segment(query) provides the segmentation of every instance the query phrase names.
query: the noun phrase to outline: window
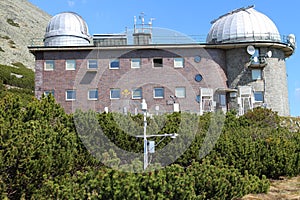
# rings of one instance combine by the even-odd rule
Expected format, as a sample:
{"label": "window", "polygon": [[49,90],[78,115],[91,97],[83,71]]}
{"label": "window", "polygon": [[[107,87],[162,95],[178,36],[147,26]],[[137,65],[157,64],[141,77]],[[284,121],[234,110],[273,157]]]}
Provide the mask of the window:
{"label": "window", "polygon": [[48,90],[44,91],[44,96],[48,96],[50,93],[53,97],[54,95],[54,90]]}
{"label": "window", "polygon": [[141,64],[141,59],[137,58],[133,59],[131,59],[131,68],[140,68]]}
{"label": "window", "polygon": [[133,89],[132,92],[132,99],[142,99],[142,88],[135,88],[137,89]]}
{"label": "window", "polygon": [[98,61],[94,59],[90,59],[92,60],[88,60],[88,69],[97,69],[98,67]]}
{"label": "window", "polygon": [[182,58],[174,58],[174,67],[177,68],[183,68],[184,66],[184,59]]}
{"label": "window", "polygon": [[254,64],[259,64],[260,63],[259,60],[259,53],[260,55],[259,49],[256,48],[253,55],[251,57],[251,63]]}
{"label": "window", "polygon": [[178,98],[185,98],[186,96],[186,92],[185,87],[179,87],[175,88],[175,96]]}
{"label": "window", "polygon": [[111,59],[109,68],[112,69],[119,69],[120,68],[119,61],[117,58],[116,60],[112,60]]}
{"label": "window", "polygon": [[226,107],[226,95],[224,94],[219,94],[219,102],[220,106],[224,107],[225,105]]}
{"label": "window", "polygon": [[74,90],[67,90],[66,93],[66,100],[69,101],[77,99],[76,98],[76,91]]}
{"label": "window", "polygon": [[262,78],[262,70],[260,69],[252,69],[252,80],[261,80]]}
{"label": "window", "polygon": [[203,78],[201,74],[196,74],[195,76],[195,80],[196,82],[200,82]]}
{"label": "window", "polygon": [[88,92],[88,99],[91,100],[97,100],[98,98],[98,90],[96,89],[90,89]]}
{"label": "window", "polygon": [[120,99],[120,89],[116,88],[112,89],[110,89],[110,99]]}
{"label": "window", "polygon": [[66,60],[66,70],[76,70],[76,61],[74,60]]}
{"label": "window", "polygon": [[54,60],[46,60],[44,64],[44,70],[49,71],[54,70],[55,66]]}
{"label": "window", "polygon": [[163,65],[163,59],[161,58],[154,58],[153,61],[153,66],[156,67],[162,67]]}
{"label": "window", "polygon": [[255,102],[263,102],[264,101],[263,92],[261,91],[255,91],[254,94],[254,98]]}
{"label": "window", "polygon": [[164,88],[160,87],[156,88],[154,88],[154,98],[164,98]]}

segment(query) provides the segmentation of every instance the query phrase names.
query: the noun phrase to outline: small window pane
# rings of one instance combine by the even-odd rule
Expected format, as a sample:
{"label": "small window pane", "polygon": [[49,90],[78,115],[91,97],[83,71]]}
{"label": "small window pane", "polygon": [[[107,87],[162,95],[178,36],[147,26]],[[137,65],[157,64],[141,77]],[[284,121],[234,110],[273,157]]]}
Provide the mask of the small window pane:
{"label": "small window pane", "polygon": [[175,96],[178,98],[185,98],[186,94],[185,89],[184,87],[177,87],[179,88],[175,88]]}
{"label": "small window pane", "polygon": [[141,63],[141,59],[137,59],[139,58],[135,59],[131,59],[131,68],[140,68]]}
{"label": "small window pane", "polygon": [[255,49],[255,53],[251,56],[251,63],[254,64],[259,64],[260,63],[259,60],[259,56],[260,52],[259,54],[259,49]]}
{"label": "small window pane", "polygon": [[252,69],[252,80],[258,80],[262,79],[262,70],[260,69]]}
{"label": "small window pane", "polygon": [[256,102],[263,102],[264,101],[263,92],[261,91],[258,91],[254,92],[254,98]]}
{"label": "small window pane", "polygon": [[164,98],[164,88],[154,88],[154,98]]}
{"label": "small window pane", "polygon": [[54,70],[55,66],[54,60],[46,60],[45,63],[44,69],[47,70]]}
{"label": "small window pane", "polygon": [[135,99],[142,99],[142,88],[136,88],[138,89],[133,89],[132,94],[132,98]]}
{"label": "small window pane", "polygon": [[54,90],[46,90],[45,92],[44,90],[44,95],[47,96],[51,94],[53,97],[54,95]]}
{"label": "small window pane", "polygon": [[113,99],[120,99],[120,89],[111,89],[110,92],[110,98]]}
{"label": "small window pane", "polygon": [[226,95],[224,94],[220,94],[219,96],[219,100],[220,106],[224,106],[222,107],[226,106]]}
{"label": "small window pane", "polygon": [[154,57],[153,62],[154,65],[152,66],[157,67],[163,67],[163,59],[161,58],[155,58]]}
{"label": "small window pane", "polygon": [[67,90],[66,93],[66,100],[75,100],[76,98],[76,91],[74,90]]}
{"label": "small window pane", "polygon": [[88,69],[97,69],[98,68],[98,64],[97,60],[88,60]]}
{"label": "small window pane", "polygon": [[90,91],[89,89],[88,95],[88,99],[91,100],[97,100],[98,98],[98,90],[96,89],[91,89]]}
{"label": "small window pane", "polygon": [[66,60],[66,70],[75,70],[76,68],[76,61],[74,60]]}
{"label": "small window pane", "polygon": [[184,59],[182,58],[174,58],[174,67],[177,68],[182,68],[184,65]]}
{"label": "small window pane", "polygon": [[110,69],[119,69],[120,68],[119,64],[119,60],[113,60],[111,61],[110,62]]}

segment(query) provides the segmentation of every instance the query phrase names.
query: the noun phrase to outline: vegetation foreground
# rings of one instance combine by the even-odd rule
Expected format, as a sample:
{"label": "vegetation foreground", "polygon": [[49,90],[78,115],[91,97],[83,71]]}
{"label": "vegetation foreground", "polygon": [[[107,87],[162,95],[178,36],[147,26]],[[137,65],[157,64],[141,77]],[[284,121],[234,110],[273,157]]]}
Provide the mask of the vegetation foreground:
{"label": "vegetation foreground", "polygon": [[[74,123],[74,115],[78,116],[85,121],[92,115],[96,117],[105,134],[121,148],[128,151],[141,153],[143,149],[143,141],[127,135],[114,120],[114,113],[95,113],[91,111],[86,113],[78,111],[74,114],[66,114],[51,96],[38,101],[32,96],[30,100],[21,98],[16,94],[2,93],[0,103],[0,189],[1,199],[235,199],[251,193],[267,193],[270,187],[270,179],[278,179],[283,176],[292,177],[300,174],[300,132],[291,132],[288,128],[280,126],[279,115],[267,109],[256,109],[239,118],[233,113],[227,113],[221,135],[211,152],[203,158],[199,158],[199,150],[208,131],[212,129],[210,121],[212,113],[197,117],[198,128],[194,139],[187,151],[172,164],[162,169],[140,173],[130,173],[122,172],[122,167],[130,165],[133,167],[143,165],[139,160],[132,163],[124,163],[112,150],[100,156],[109,163],[113,163],[114,168],[108,168],[91,155],[81,141]],[[166,122],[157,134],[169,133],[177,130],[183,115],[179,113],[165,115]],[[142,127],[143,115],[128,115],[123,117],[132,120]],[[162,148],[171,141],[167,139],[158,145],[157,149]],[[160,120],[155,117],[147,119],[149,124]],[[95,133],[91,132],[87,136],[93,138]],[[128,131],[132,128],[129,123]]]}

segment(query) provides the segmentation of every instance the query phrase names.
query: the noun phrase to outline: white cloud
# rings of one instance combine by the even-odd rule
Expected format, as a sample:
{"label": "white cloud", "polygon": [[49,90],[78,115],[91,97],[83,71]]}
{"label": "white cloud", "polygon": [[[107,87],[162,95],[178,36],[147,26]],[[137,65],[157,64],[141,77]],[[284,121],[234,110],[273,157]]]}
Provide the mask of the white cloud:
{"label": "white cloud", "polygon": [[69,0],[67,1],[69,2],[67,2],[69,7],[74,7],[75,3],[75,1]]}

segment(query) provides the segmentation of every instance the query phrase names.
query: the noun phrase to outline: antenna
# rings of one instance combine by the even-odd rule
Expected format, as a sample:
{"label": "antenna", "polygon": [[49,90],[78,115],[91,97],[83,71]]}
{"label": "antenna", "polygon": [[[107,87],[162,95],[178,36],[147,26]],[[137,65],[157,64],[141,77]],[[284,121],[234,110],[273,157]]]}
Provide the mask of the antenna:
{"label": "antenna", "polygon": [[255,47],[251,45],[250,45],[248,46],[247,47],[247,53],[252,56],[253,54],[254,56],[255,51]]}

